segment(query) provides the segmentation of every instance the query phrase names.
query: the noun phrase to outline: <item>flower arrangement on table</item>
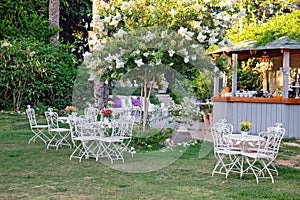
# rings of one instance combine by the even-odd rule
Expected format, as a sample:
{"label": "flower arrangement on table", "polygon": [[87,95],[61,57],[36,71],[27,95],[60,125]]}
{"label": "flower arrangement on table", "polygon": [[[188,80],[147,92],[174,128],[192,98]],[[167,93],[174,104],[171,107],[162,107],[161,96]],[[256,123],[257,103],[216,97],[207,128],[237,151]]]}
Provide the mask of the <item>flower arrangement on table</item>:
{"label": "flower arrangement on table", "polygon": [[111,101],[107,101],[109,102],[107,103],[108,107],[114,107],[115,103],[116,102]]}
{"label": "flower arrangement on table", "polygon": [[252,123],[251,122],[243,121],[241,122],[240,123],[241,128],[240,126],[241,131],[243,131],[248,132],[250,129],[252,125]]}
{"label": "flower arrangement on table", "polygon": [[108,117],[109,119],[112,115],[112,113],[113,111],[109,109],[103,109],[101,112],[101,113],[103,117]]}
{"label": "flower arrangement on table", "polygon": [[66,106],[64,110],[64,113],[69,115],[73,113],[73,112],[77,112],[78,110],[76,107],[72,106]]}

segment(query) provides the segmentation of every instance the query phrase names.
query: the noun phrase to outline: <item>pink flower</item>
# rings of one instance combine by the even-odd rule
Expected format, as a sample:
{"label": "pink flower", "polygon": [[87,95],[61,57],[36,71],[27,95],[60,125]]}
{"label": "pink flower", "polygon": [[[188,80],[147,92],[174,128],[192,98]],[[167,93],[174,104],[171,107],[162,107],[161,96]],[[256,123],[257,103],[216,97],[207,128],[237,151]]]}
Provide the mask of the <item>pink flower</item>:
{"label": "pink flower", "polygon": [[33,52],[30,52],[29,56],[32,57],[34,56],[35,52],[36,51],[31,51]]}

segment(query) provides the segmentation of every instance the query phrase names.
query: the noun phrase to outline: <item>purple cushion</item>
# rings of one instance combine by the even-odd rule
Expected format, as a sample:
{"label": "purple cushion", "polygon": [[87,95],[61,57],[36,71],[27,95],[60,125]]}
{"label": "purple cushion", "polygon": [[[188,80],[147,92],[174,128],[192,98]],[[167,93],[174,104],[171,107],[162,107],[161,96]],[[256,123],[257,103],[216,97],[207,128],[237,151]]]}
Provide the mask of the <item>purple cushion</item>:
{"label": "purple cushion", "polygon": [[112,102],[114,102],[114,108],[121,108],[122,107],[122,103],[121,99],[112,99]]}
{"label": "purple cushion", "polygon": [[133,106],[140,106],[140,99],[138,98],[136,99],[132,98],[131,101]]}

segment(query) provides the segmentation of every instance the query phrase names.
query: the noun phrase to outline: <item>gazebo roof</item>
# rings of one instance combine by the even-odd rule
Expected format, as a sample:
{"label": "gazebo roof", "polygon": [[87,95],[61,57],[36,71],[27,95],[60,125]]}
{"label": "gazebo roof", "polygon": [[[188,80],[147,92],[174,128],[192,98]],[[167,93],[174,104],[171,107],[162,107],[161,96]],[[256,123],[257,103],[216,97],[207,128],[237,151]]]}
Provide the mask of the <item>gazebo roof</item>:
{"label": "gazebo roof", "polygon": [[252,40],[244,41],[237,43],[231,46],[221,48],[213,52],[212,52],[208,54],[214,57],[217,57],[223,54],[230,56],[234,53],[238,54],[239,56],[238,60],[246,60],[251,57],[259,57],[265,53],[263,52],[267,52],[267,54],[271,57],[276,57],[282,55],[282,50],[286,49],[291,50],[291,54],[300,54],[300,42],[295,40],[290,39],[285,36],[284,36],[280,38],[263,46],[256,46],[256,41]]}

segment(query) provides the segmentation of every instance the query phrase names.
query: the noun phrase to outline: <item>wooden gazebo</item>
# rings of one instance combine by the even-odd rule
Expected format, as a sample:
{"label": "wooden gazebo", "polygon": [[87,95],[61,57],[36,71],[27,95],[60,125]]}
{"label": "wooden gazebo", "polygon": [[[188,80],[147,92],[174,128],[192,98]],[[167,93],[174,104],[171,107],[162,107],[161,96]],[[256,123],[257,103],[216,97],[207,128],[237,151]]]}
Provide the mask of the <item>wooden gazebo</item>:
{"label": "wooden gazebo", "polygon": [[[232,86],[230,96],[220,96],[218,87],[215,91],[214,97],[212,99],[214,103],[213,111],[214,117],[214,122],[224,117],[235,126],[235,132],[239,132],[239,123],[242,121],[250,121],[254,124],[249,133],[256,134],[264,130],[269,126],[273,125],[277,122],[281,122],[287,130],[286,137],[293,138],[291,137],[300,138],[300,98],[288,98],[289,91],[294,81],[294,74],[292,74],[300,68],[300,42],[283,37],[282,37],[277,40],[262,46],[255,46],[255,41],[244,41],[229,47],[225,47],[211,53],[209,54],[213,57],[224,55],[231,57],[232,61]],[[244,61],[252,57],[256,57],[260,58],[267,55],[274,63],[269,71],[267,79],[272,83],[273,89],[277,86],[282,86],[282,98],[244,97],[237,97],[237,73],[238,61]]]}

